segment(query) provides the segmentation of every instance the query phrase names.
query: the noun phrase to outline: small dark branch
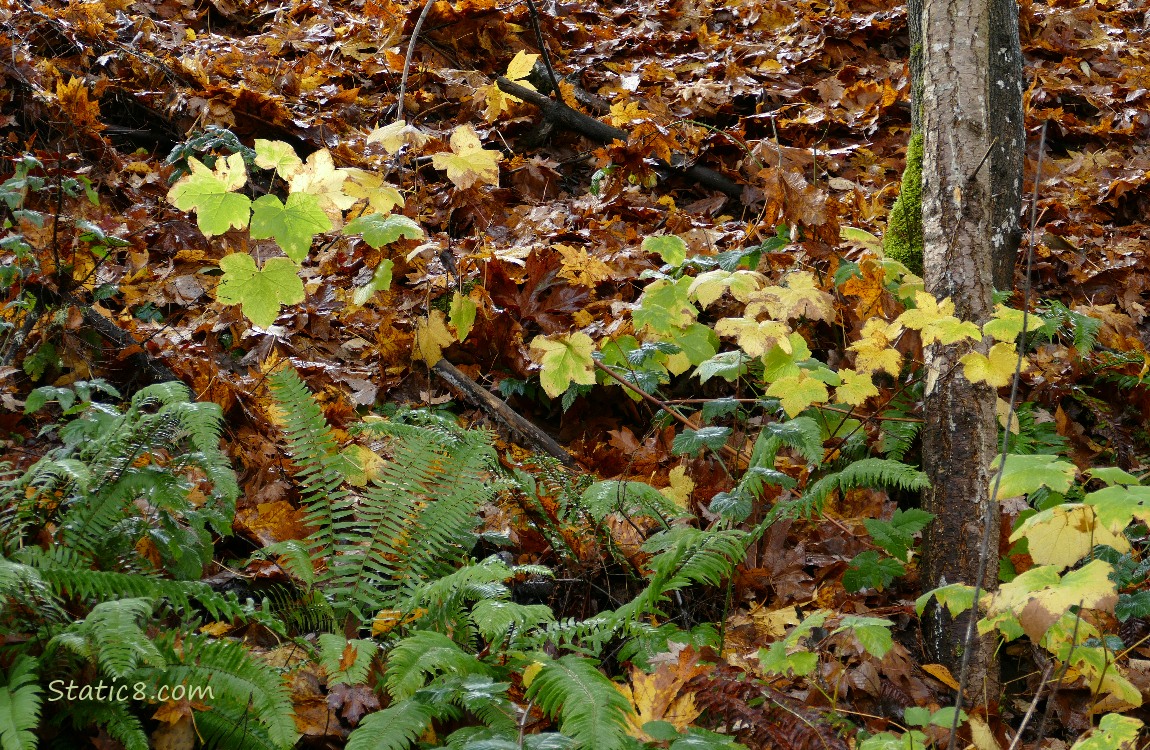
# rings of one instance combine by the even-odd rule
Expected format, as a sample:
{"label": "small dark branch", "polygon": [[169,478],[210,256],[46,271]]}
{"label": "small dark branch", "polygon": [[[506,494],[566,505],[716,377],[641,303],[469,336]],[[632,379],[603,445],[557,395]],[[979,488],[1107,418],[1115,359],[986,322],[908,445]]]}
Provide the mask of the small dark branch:
{"label": "small dark branch", "polygon": [[510,408],[505,402],[477,383],[445,359],[441,359],[432,369],[438,375],[455,391],[459,393],[468,401],[480,408],[520,437],[527,446],[550,455],[559,460],[566,467],[579,471],[581,467],[560,444],[535,425]]}
{"label": "small dark branch", "polygon": [[[540,93],[517,84],[505,77],[500,77],[495,81],[500,90],[539,107],[542,111],[544,119],[550,121],[563,128],[580,134],[596,142],[607,144],[617,140],[627,143],[628,133],[556,102]],[[742,199],[744,187],[713,170],[694,164],[687,164],[685,158],[676,156],[674,165],[660,159],[654,159],[662,175],[677,174],[707,188],[716,190],[738,200]]]}
{"label": "small dark branch", "polygon": [[529,10],[530,19],[550,82],[555,92],[559,104],[567,106],[557,79],[541,30],[538,11],[533,0],[525,0]]}

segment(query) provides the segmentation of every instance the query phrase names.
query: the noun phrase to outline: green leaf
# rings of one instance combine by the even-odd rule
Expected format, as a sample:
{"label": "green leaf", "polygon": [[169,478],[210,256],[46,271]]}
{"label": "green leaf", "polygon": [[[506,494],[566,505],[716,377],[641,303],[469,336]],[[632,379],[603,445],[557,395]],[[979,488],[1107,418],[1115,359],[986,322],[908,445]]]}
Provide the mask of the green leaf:
{"label": "green leaf", "polygon": [[363,306],[376,292],[389,290],[393,279],[393,261],[389,259],[383,259],[377,267],[369,283],[356,289],[353,296],[353,304]]}
{"label": "green leaf", "polygon": [[457,291],[453,295],[449,315],[449,321],[456,331],[458,340],[462,342],[466,339],[474,323],[477,310],[476,304],[471,298]]}
{"label": "green leaf", "polygon": [[[1035,454],[1037,455],[1007,455],[998,495],[999,500],[1010,497],[1029,494],[1044,486],[1060,493],[1067,492],[1076,472],[1075,464],[1053,455]],[[1001,456],[997,456],[991,463],[991,490],[995,481],[994,474],[1001,464]]]}
{"label": "green leaf", "polygon": [[275,170],[282,179],[288,180],[302,169],[303,163],[290,145],[282,141],[273,141],[262,139],[255,139],[254,144],[256,156],[254,162],[259,168]]}
{"label": "green leaf", "polygon": [[531,343],[532,354],[541,365],[540,383],[550,398],[557,398],[566,391],[572,382],[584,385],[594,385],[594,361],[592,355],[594,343],[590,337],[583,333],[577,332],[570,335],[562,335],[552,339],[538,335]]}
{"label": "green leaf", "polygon": [[789,647],[787,641],[776,641],[765,649],[760,649],[759,654],[760,665],[765,673],[785,675],[789,672],[802,677],[812,672],[818,663],[818,654],[805,650],[794,653],[788,653]]}
{"label": "green leaf", "polygon": [[910,726],[916,726],[925,727],[930,723],[932,714],[929,709],[917,706],[912,706],[905,709],[904,714],[904,723]]}
{"label": "green leaf", "polygon": [[1108,485],[1136,485],[1140,484],[1140,480],[1135,476],[1125,471],[1118,467],[1099,467],[1087,469],[1087,472],[1091,477],[1099,480]]}
{"label": "green leaf", "polygon": [[644,291],[638,308],[632,311],[632,319],[636,331],[648,326],[655,333],[665,336],[674,336],[695,321],[698,311],[689,300],[688,291],[693,279],[685,277],[676,282],[660,279],[649,284]]}
{"label": "green leaf", "polygon": [[728,382],[732,382],[748,372],[747,363],[752,359],[741,350],[718,353],[699,364],[694,373],[703,384],[712,377],[717,376],[721,377]]}
{"label": "green leaf", "polygon": [[332,229],[331,220],[320,207],[318,197],[308,193],[294,193],[289,195],[285,205],[275,195],[264,195],[253,202],[250,232],[252,239],[273,238],[289,258],[298,263],[306,257],[315,235]]}
{"label": "green leaf", "polygon": [[418,240],[425,238],[425,233],[417,222],[401,214],[394,214],[382,215],[378,213],[359,217],[346,224],[343,229],[344,235],[361,234],[365,242],[372,247],[377,249],[402,237]]}
{"label": "green leaf", "polygon": [[858,750],[923,750],[927,737],[922,731],[913,730],[901,736],[888,732],[883,732],[869,737],[858,746]]}
{"label": "green leaf", "polygon": [[686,429],[674,438],[672,446],[672,455],[678,455],[687,454],[694,455],[704,448],[718,451],[725,444],[732,431],[729,427],[704,427],[697,430]]}
{"label": "green leaf", "polygon": [[206,237],[222,234],[232,228],[242,229],[248,226],[250,216],[251,200],[245,195],[231,192],[246,184],[246,170],[241,153],[235,153],[226,158],[217,160],[217,170],[213,171],[192,156],[187,160],[192,171],[176,182],[169,191],[167,198],[170,203],[180,210],[196,212],[197,225]]}
{"label": "green leaf", "polygon": [[671,340],[686,356],[691,365],[699,365],[708,360],[716,354],[719,344],[719,339],[711,327],[696,322],[689,325],[685,331],[676,334]]}
{"label": "green leaf", "polygon": [[217,301],[223,304],[242,304],[242,311],[254,325],[265,329],[273,325],[283,304],[298,304],[306,298],[303,282],[298,275],[298,266],[288,258],[273,258],[266,261],[262,269],[257,269],[254,260],[245,253],[234,253],[224,257],[219,264],[224,273],[216,290]]}
{"label": "green leaf", "polygon": [[973,606],[974,600],[974,588],[964,584],[950,584],[927,592],[916,599],[915,606],[917,614],[922,615],[929,600],[934,597],[940,606],[946,606],[952,617],[956,617]]}
{"label": "green leaf", "polygon": [[5,750],[34,750],[37,745],[37,737],[34,731],[38,727],[41,704],[41,691],[35,671],[38,659],[25,655],[19,655],[15,659],[7,675],[6,685],[0,686],[0,746]]}
{"label": "green leaf", "polygon": [[1120,594],[1115,609],[1115,616],[1119,621],[1124,622],[1132,618],[1144,618],[1150,615],[1150,591],[1140,591],[1133,594]]}
{"label": "green leaf", "polygon": [[641,246],[644,251],[657,253],[665,263],[674,266],[679,266],[685,261],[687,248],[685,242],[679,237],[675,235],[658,235],[645,238]]}
{"label": "green leaf", "polygon": [[893,647],[893,641],[890,631],[893,622],[882,618],[869,617],[856,615],[848,615],[841,618],[839,625],[832,633],[851,632],[868,653],[880,659]]}
{"label": "green leaf", "polygon": [[1077,740],[1070,750],[1132,750],[1136,745],[1143,722],[1135,718],[1112,713],[1103,716],[1097,729],[1093,730],[1088,738]]}
{"label": "green leaf", "polygon": [[877,552],[873,550],[868,550],[853,558],[843,576],[843,584],[847,591],[853,593],[869,588],[881,591],[888,586],[896,577],[904,575],[906,571],[904,566],[896,560],[888,558],[880,558]]}

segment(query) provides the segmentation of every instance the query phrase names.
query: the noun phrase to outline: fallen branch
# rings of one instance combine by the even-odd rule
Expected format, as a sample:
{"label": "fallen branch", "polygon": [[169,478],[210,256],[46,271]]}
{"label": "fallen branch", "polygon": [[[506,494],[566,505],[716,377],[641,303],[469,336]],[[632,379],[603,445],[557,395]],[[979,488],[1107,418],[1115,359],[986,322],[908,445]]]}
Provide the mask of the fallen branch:
{"label": "fallen branch", "polygon": [[[616,140],[627,142],[628,134],[595,118],[585,115],[531,89],[521,86],[502,76],[496,79],[496,84],[501,91],[533,104],[541,109],[544,119],[600,143],[608,144]],[[713,170],[694,164],[686,165],[669,163],[661,159],[655,159],[662,173],[682,176],[702,186],[722,192],[737,200],[742,200],[743,186]]]}
{"label": "fallen branch", "polygon": [[467,400],[480,408],[521,438],[525,445],[539,452],[547,453],[572,470],[583,470],[561,445],[535,425],[510,408],[505,402],[477,383],[445,359],[441,360],[431,369]]}

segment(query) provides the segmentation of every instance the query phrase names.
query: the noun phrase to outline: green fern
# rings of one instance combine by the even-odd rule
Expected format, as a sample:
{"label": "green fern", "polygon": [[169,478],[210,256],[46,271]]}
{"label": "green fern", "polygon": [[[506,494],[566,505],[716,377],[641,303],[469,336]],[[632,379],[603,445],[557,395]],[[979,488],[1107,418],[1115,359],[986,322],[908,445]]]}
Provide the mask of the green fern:
{"label": "green fern", "polygon": [[552,717],[558,717],[560,731],[575,740],[578,746],[595,750],[614,750],[628,747],[627,720],[631,712],[630,704],[615,687],[613,683],[602,674],[591,660],[569,654],[557,660],[546,660],[528,689],[526,696]]}
{"label": "green fern", "polygon": [[431,631],[419,631],[401,641],[389,654],[385,676],[388,691],[393,698],[399,700],[410,697],[426,685],[429,678],[444,672],[459,675],[475,674],[484,675],[489,674],[489,668],[472,655],[465,652],[450,638],[445,635]]}
{"label": "green fern", "polygon": [[7,674],[6,684],[0,687],[0,749],[5,750],[33,750],[37,744],[37,738],[33,731],[38,725],[41,703],[40,688],[37,683],[36,660],[31,657],[22,655],[17,657]]}
{"label": "green fern", "polygon": [[115,680],[122,679],[142,665],[161,666],[165,661],[155,644],[140,627],[140,622],[151,616],[156,602],[147,598],[129,598],[97,604],[83,620],[73,623],[55,636],[48,644],[45,656],[50,658],[55,648],[65,648],[87,660],[95,661],[104,673]]}
{"label": "green fern", "polygon": [[363,719],[358,728],[349,736],[346,750],[406,750],[427,728],[435,715],[434,706],[413,700],[405,700],[369,715]]}
{"label": "green fern", "polygon": [[846,490],[858,487],[876,487],[893,486],[905,490],[915,491],[924,489],[930,485],[926,474],[906,464],[888,459],[868,458],[852,462],[841,471],[826,475],[810,485],[804,494],[802,506],[805,512],[819,512],[825,499],[836,490]]}

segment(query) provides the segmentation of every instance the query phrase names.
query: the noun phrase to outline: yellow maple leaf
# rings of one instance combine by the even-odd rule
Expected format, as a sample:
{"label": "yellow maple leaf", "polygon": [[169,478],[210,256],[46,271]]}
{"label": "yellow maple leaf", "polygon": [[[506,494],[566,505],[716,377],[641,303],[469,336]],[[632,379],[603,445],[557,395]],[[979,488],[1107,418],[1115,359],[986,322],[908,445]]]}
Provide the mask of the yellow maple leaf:
{"label": "yellow maple leaf", "polygon": [[356,199],[344,191],[343,186],[349,175],[347,170],[335,168],[330,152],[326,149],[322,149],[309,155],[303,166],[291,179],[289,185],[292,193],[303,192],[317,196],[320,206],[334,222],[342,222],[342,212],[354,204]]}
{"label": "yellow maple leaf", "polygon": [[504,157],[497,151],[484,149],[475,131],[468,125],[461,125],[454,130],[450,139],[451,151],[434,154],[432,158],[435,169],[445,170],[449,179],[459,188],[465,189],[477,183],[491,184],[498,187],[499,177],[498,163]]}
{"label": "yellow maple leaf", "polygon": [[953,315],[954,309],[954,302],[949,297],[939,303],[931,294],[918,290],[915,294],[915,307],[904,312],[895,320],[906,328],[920,331],[923,345],[928,345],[937,342],[948,345],[964,339],[980,340],[983,335],[976,325],[970,322],[961,321]]}
{"label": "yellow maple leaf", "polygon": [[421,148],[429,139],[427,135],[413,126],[407,125],[406,120],[400,120],[374,130],[367,136],[367,143],[380,143],[387,153],[396,154],[405,144],[410,144],[416,149]]}
{"label": "yellow maple leaf", "polygon": [[[1018,360],[1018,354],[1014,343],[996,343],[986,355],[976,352],[969,352],[958,361],[963,365],[966,378],[973,383],[984,382],[996,388],[1003,387],[1011,383]],[[1021,362],[1021,371],[1028,369],[1028,362],[1024,357]]]}
{"label": "yellow maple leaf", "polygon": [[686,466],[680,465],[671,469],[668,479],[669,486],[660,490],[663,495],[674,502],[679,507],[686,508],[696,484],[686,474]]}
{"label": "yellow maple leaf", "polygon": [[1124,534],[1111,532],[1104,523],[1100,523],[1094,506],[1069,503],[1047,509],[1026,519],[1010,537],[1012,543],[1024,537],[1028,540],[1029,554],[1037,565],[1055,565],[1059,571],[1075,564],[1089,553],[1097,545],[1107,545],[1122,553],[1130,550],[1130,545]]}
{"label": "yellow maple leaf", "polygon": [[878,395],[879,391],[874,385],[870,373],[861,373],[848,368],[842,368],[837,373],[842,383],[836,388],[835,401],[839,403],[845,403],[855,406],[861,406],[868,398]]}
{"label": "yellow maple leaf", "polygon": [[557,244],[552,246],[561,256],[562,267],[558,275],[574,284],[589,287],[594,287],[599,283],[611,277],[611,268],[604,262],[591,254],[585,249],[562,244]]}
{"label": "yellow maple leaf", "polygon": [[643,729],[650,722],[667,722],[680,732],[684,732],[702,711],[696,705],[693,692],[686,687],[694,677],[707,671],[708,667],[698,663],[698,654],[688,647],[680,651],[677,663],[663,661],[653,673],[647,674],[637,667],[632,666],[629,684],[616,684],[616,689],[632,704],[633,712],[628,715],[628,734],[643,741],[657,741]]}
{"label": "yellow maple leaf", "polygon": [[759,322],[751,318],[744,317],[740,318],[723,318],[716,323],[714,330],[720,336],[735,336],[738,344],[750,357],[759,357],[776,345],[786,353],[791,353],[792,347],[789,339],[790,329],[786,324],[771,320]]}
{"label": "yellow maple leaf", "polygon": [[651,113],[640,108],[637,102],[632,101],[613,104],[610,109],[609,119],[612,125],[618,127],[625,124],[640,120],[648,119],[652,117]]}
{"label": "yellow maple leaf", "polygon": [[456,337],[448,330],[444,313],[439,310],[432,310],[427,318],[420,320],[416,325],[414,359],[425,361],[431,367],[442,358],[442,349],[456,342]]}
{"label": "yellow maple leaf", "polygon": [[381,175],[366,170],[355,168],[344,168],[349,179],[342,190],[354,198],[367,201],[372,212],[383,214],[389,214],[395,206],[403,208],[404,204],[404,198],[398,189],[384,181]]}
{"label": "yellow maple leaf", "polygon": [[861,373],[869,373],[877,371],[884,371],[896,377],[900,372],[902,356],[892,345],[904,329],[899,323],[889,323],[879,318],[871,318],[865,323],[860,339],[848,348],[856,353],[855,370]]}
{"label": "yellow maple leaf", "polygon": [[[1023,312],[1000,303],[996,307],[992,319],[984,324],[982,332],[1000,342],[1014,342],[1022,331],[1023,319]],[[1035,321],[1032,319],[1028,321],[1028,329],[1033,330]]]}
{"label": "yellow maple leaf", "polygon": [[[505,77],[515,83],[528,89],[535,90],[535,88],[527,79],[540,55],[536,54],[528,54],[522,50],[517,53],[508,66]],[[485,112],[485,118],[489,121],[496,119],[501,112],[508,108],[508,102],[521,102],[519,98],[504,92],[494,82],[488,86],[486,93],[487,108]]]}
{"label": "yellow maple leaf", "polygon": [[801,370],[798,375],[783,377],[771,384],[767,390],[766,395],[778,398],[782,407],[789,417],[793,418],[814,403],[824,403],[828,400],[829,396],[826,384],[821,381],[809,376],[805,370]]}
{"label": "yellow maple leaf", "polygon": [[816,277],[809,272],[801,271],[788,275],[785,281],[785,286],[769,286],[758,293],[750,296],[745,314],[749,316],[757,316],[764,308],[774,319],[789,320],[802,317],[811,320],[832,321],[835,316],[832,296],[818,287]]}

